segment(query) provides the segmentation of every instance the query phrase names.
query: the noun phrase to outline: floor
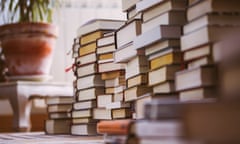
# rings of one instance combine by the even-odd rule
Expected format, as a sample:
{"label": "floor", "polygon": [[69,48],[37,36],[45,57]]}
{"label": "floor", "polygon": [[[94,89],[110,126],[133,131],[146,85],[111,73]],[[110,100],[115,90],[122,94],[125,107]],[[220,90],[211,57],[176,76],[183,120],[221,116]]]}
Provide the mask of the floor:
{"label": "floor", "polygon": [[0,136],[0,144],[103,144],[103,138],[100,136],[95,137],[79,136],[61,135],[46,135],[42,132],[33,132],[29,133],[1,133]]}

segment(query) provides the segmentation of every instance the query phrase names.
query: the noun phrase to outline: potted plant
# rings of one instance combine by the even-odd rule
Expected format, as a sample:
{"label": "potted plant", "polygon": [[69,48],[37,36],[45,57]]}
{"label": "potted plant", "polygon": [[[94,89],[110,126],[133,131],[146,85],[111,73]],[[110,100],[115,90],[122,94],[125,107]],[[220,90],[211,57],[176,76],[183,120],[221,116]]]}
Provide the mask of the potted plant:
{"label": "potted plant", "polygon": [[0,27],[0,40],[3,53],[5,57],[5,63],[8,70],[8,76],[13,77],[44,76],[49,74],[53,53],[54,44],[57,36],[57,28],[52,23],[52,12],[54,4],[54,0],[0,0],[0,17],[4,23]]}

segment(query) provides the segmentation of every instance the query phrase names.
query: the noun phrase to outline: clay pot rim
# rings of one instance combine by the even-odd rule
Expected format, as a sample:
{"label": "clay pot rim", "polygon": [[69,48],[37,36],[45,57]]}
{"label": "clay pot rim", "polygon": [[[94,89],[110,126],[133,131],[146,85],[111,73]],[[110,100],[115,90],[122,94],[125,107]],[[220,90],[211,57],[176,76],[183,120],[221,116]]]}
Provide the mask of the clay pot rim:
{"label": "clay pot rim", "polygon": [[8,36],[19,34],[33,33],[37,34],[41,34],[46,35],[52,37],[57,37],[58,35],[58,30],[56,25],[50,23],[38,22],[26,22],[22,23],[15,23],[0,25],[0,39],[5,37]]}

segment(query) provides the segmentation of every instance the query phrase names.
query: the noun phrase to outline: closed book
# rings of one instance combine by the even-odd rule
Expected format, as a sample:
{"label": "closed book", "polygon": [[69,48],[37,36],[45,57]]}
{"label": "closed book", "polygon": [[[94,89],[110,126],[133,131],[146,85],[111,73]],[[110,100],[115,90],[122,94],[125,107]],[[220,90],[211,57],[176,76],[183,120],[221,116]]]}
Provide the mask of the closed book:
{"label": "closed book", "polygon": [[148,82],[149,86],[153,86],[170,80],[174,80],[175,76],[175,74],[176,72],[181,70],[181,66],[179,65],[169,65],[165,66],[161,68],[151,71],[148,74]]}
{"label": "closed book", "polygon": [[181,64],[182,60],[182,54],[179,52],[175,52],[171,53],[155,58],[151,60],[150,61],[150,69],[152,70],[160,68],[167,65],[174,64]]}
{"label": "closed book", "polygon": [[204,66],[202,67],[196,68],[194,69],[186,70],[179,72],[176,73],[176,77],[175,81],[176,85],[176,89],[177,91],[181,91],[185,90],[199,87],[212,86],[216,84],[217,79],[216,72],[216,68],[215,68],[211,66]]}
{"label": "closed book", "polygon": [[115,87],[107,87],[109,88],[105,88],[105,94],[112,94],[110,95],[114,94],[115,91]]}
{"label": "closed book", "polygon": [[104,86],[104,82],[101,78],[101,75],[97,74],[99,75],[92,75],[80,78],[77,79],[77,89],[80,90],[93,87],[99,87]]}
{"label": "closed book", "polygon": [[92,111],[92,109],[87,109],[83,110],[73,110],[72,113],[72,118],[89,118],[93,116]]}
{"label": "closed book", "polygon": [[95,123],[98,121],[91,118],[73,118],[72,120],[72,124],[82,124],[91,123]]}
{"label": "closed book", "polygon": [[194,60],[190,62],[188,62],[187,67],[189,69],[193,69],[199,67],[213,65],[214,64],[213,59],[212,57],[208,56],[209,57],[204,57],[197,59]]}
{"label": "closed book", "polygon": [[98,39],[97,42],[97,47],[99,47],[113,44],[115,42],[115,38],[114,35],[108,35],[110,36],[105,36]]}
{"label": "closed book", "polygon": [[97,100],[91,100],[87,101],[77,102],[73,103],[73,109],[76,110],[81,110],[95,108],[97,106],[96,101]]}
{"label": "closed book", "polygon": [[108,32],[110,31],[104,31],[98,30],[100,31],[97,31],[84,35],[80,37],[80,45],[84,45],[95,41],[99,38],[103,37],[103,34]]}
{"label": "closed book", "polygon": [[112,118],[112,111],[110,109],[100,108],[94,108],[93,111],[93,119],[100,120],[111,120]]}
{"label": "closed book", "polygon": [[136,6],[134,6],[134,7],[128,10],[127,13],[127,20],[130,21],[134,19],[141,19],[142,13],[137,12]]}
{"label": "closed book", "polygon": [[120,20],[115,20],[99,19],[95,19],[90,21],[89,21],[78,28],[77,33],[79,37],[86,34],[99,30],[115,30],[122,26],[125,22]]}
{"label": "closed book", "polygon": [[107,53],[105,54],[100,54],[98,57],[99,60],[106,60],[111,59],[112,61],[113,57],[113,53]]}
{"label": "closed book", "polygon": [[134,38],[141,34],[141,20],[133,20],[133,21],[125,25],[118,30],[117,30],[115,34],[116,44],[116,48],[118,49],[130,43],[134,40]]}
{"label": "closed book", "polygon": [[183,30],[185,35],[186,34],[187,34],[195,31],[207,25],[221,25],[219,26],[230,25],[236,26],[240,25],[240,15],[234,15],[228,14],[224,15],[224,14],[219,15],[218,13],[207,13],[207,14],[200,17],[192,21],[185,25]]}
{"label": "closed book", "polygon": [[181,31],[181,27],[179,26],[174,26],[164,25],[160,25],[162,26],[158,26],[146,32],[134,39],[133,44],[136,49],[138,49],[146,47],[156,42],[161,41],[168,39],[175,39],[180,38],[182,32]]}
{"label": "closed book", "polygon": [[62,104],[72,104],[74,101],[74,97],[72,96],[67,97],[61,96],[57,97],[59,96],[55,97],[49,97],[46,99],[46,103],[47,105]]}
{"label": "closed book", "polygon": [[118,63],[124,63],[128,62],[133,58],[136,56],[140,55],[144,55],[145,53],[145,51],[143,50],[136,50],[134,46],[133,47],[133,43],[128,44],[130,45],[125,45],[124,47],[117,49],[114,53],[114,61]]}
{"label": "closed book", "polygon": [[106,63],[102,63],[98,65],[98,71],[101,73],[109,72],[113,71],[124,70],[125,68],[125,64],[116,63],[112,62],[108,62]]}
{"label": "closed book", "polygon": [[125,86],[126,84],[125,76],[123,75],[124,76],[120,76],[113,79],[105,80],[105,87],[112,87]]}
{"label": "closed book", "polygon": [[174,138],[175,137],[180,137],[184,136],[184,127],[181,121],[179,120],[164,120],[154,121],[144,120],[142,121],[137,121],[131,125],[130,132],[130,133],[134,134],[138,137],[149,139],[153,138],[162,137]]}
{"label": "closed book", "polygon": [[71,120],[61,119],[57,120],[46,120],[45,123],[45,133],[48,134],[70,134],[70,132]]}
{"label": "closed book", "polygon": [[124,101],[124,92],[119,92],[121,93],[114,93],[113,96],[113,101],[115,102],[119,102],[120,100],[120,102],[123,101]]}
{"label": "closed book", "polygon": [[136,5],[136,3],[137,3],[141,0],[122,0],[122,11],[126,12],[126,11],[130,9]]}
{"label": "closed book", "polygon": [[47,113],[49,114],[49,118],[52,119],[70,119],[71,117],[71,113],[69,112],[60,112],[54,113],[56,112],[52,113]]}
{"label": "closed book", "polygon": [[126,89],[124,92],[124,99],[127,103],[129,101],[133,101],[135,100],[139,97],[145,94],[152,92],[152,91],[151,87],[149,87],[145,85],[139,85],[141,86],[137,86],[130,88]]}
{"label": "closed book", "polygon": [[178,39],[171,39],[169,40],[165,40],[157,42],[151,45],[146,47],[145,49],[145,53],[147,57],[148,56],[161,51],[165,49],[172,48],[180,48],[180,40]]}
{"label": "closed book", "polygon": [[101,79],[104,80],[112,79],[123,75],[126,73],[122,70],[117,70],[119,71],[110,72],[102,73],[101,75]]}
{"label": "closed book", "polygon": [[105,108],[107,104],[108,104],[113,102],[113,95],[109,94],[108,95],[104,94],[106,95],[98,95],[97,98],[97,107],[100,108]]}
{"label": "closed book", "polygon": [[122,102],[123,101],[119,101],[115,102],[111,102],[106,104],[106,109],[115,109],[126,108],[130,108],[130,103]]}
{"label": "closed book", "polygon": [[212,54],[212,47],[209,43],[208,45],[204,45],[196,48],[194,49],[190,49],[189,51],[185,51],[183,55],[184,61],[189,61],[203,57],[207,56],[211,56]]}
{"label": "closed book", "polygon": [[72,108],[72,104],[57,104],[53,105],[48,105],[47,107],[47,111],[51,113],[54,112],[67,112],[71,111]]}
{"label": "closed book", "polygon": [[239,27],[229,26],[206,26],[202,28],[193,32],[193,33],[188,34],[181,37],[181,50],[184,51],[194,48],[210,43],[216,42],[221,40],[225,38],[226,34],[228,34],[233,31],[239,29]]}
{"label": "closed book", "polygon": [[231,13],[236,12],[240,12],[239,6],[240,2],[237,0],[232,0],[228,1],[222,0],[205,0],[203,1],[199,1],[199,3],[197,3],[189,8],[187,11],[187,17],[188,21],[191,21],[198,18],[203,15],[207,14],[208,13],[218,12],[219,13],[229,12]]}
{"label": "closed book", "polygon": [[216,99],[217,94],[216,89],[213,87],[199,87],[201,88],[190,89],[185,91],[181,91],[179,95],[180,99],[180,101],[192,101],[201,100],[209,98],[213,98],[215,97]]}
{"label": "closed book", "polygon": [[153,92],[154,94],[161,93],[174,93],[175,91],[175,85],[174,81],[167,81],[162,83],[161,83],[154,86],[153,87]]}
{"label": "closed book", "polygon": [[71,126],[71,134],[73,135],[88,136],[93,136],[97,135],[96,128],[96,123],[91,123],[87,124],[75,124]]}
{"label": "closed book", "polygon": [[76,58],[75,63],[77,66],[85,65],[91,63],[95,63],[97,61],[97,57],[96,53],[93,53],[79,57]]}
{"label": "closed book", "polygon": [[129,78],[135,76],[139,74],[148,72],[148,69],[149,65],[147,59],[147,57],[145,56],[135,56],[132,60],[127,63],[126,67],[125,71],[126,69],[126,74],[125,76],[127,80]]}
{"label": "closed book", "polygon": [[127,118],[131,118],[132,115],[131,110],[130,108],[121,108],[117,109],[112,109],[112,115],[113,119],[120,119]]}
{"label": "closed book", "polygon": [[90,43],[86,45],[80,47],[79,50],[79,56],[83,56],[88,54],[96,52],[97,46],[96,47],[96,42],[91,42],[93,43]]}
{"label": "closed book", "polygon": [[142,25],[142,33],[146,32],[160,25],[178,25],[182,26],[183,25],[187,22],[185,14],[185,11],[178,11],[174,10],[176,11],[169,11],[159,15],[155,17],[148,17],[144,15],[146,13],[143,13],[143,21],[144,21]]}
{"label": "closed book", "polygon": [[100,55],[101,54],[112,53],[116,51],[116,49],[114,44],[112,44],[103,46],[97,48],[97,54]]}
{"label": "closed book", "polygon": [[93,64],[89,64],[77,67],[77,77],[82,77],[90,75],[92,75],[98,72],[98,69],[96,68],[98,68],[96,63],[91,63]]}
{"label": "closed book", "polygon": [[125,120],[120,120],[104,121],[100,121],[97,125],[97,132],[100,134],[106,134],[123,135],[127,135],[128,133],[129,127],[132,121],[133,120],[129,120],[127,119]]}
{"label": "closed book", "polygon": [[144,107],[146,102],[150,102],[152,99],[152,94],[150,93],[146,93],[148,94],[145,94],[139,97],[135,100],[135,104],[134,106],[136,115],[136,119],[143,119],[144,117],[144,113],[145,109]]}
{"label": "closed book", "polygon": [[90,100],[94,100],[98,97],[96,96],[99,95],[104,94],[104,89],[105,91],[104,87],[93,87],[91,88],[90,88],[78,91],[77,94],[77,101],[83,101]]}
{"label": "closed book", "polygon": [[127,87],[129,88],[140,85],[147,84],[148,80],[147,75],[145,74],[141,74],[139,75],[138,75],[134,77],[127,79]]}

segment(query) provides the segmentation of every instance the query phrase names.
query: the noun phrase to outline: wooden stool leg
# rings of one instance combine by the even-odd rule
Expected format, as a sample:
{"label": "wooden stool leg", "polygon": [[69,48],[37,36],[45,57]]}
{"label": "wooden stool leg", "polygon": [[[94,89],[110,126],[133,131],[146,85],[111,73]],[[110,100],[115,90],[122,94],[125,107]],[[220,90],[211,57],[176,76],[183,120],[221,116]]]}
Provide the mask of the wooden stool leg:
{"label": "wooden stool leg", "polygon": [[31,122],[30,118],[31,108],[32,103],[30,102],[26,96],[21,96],[23,95],[18,94],[16,98],[12,97],[12,99],[10,101],[13,111],[13,127],[15,131],[22,132],[27,132],[31,130]]}

